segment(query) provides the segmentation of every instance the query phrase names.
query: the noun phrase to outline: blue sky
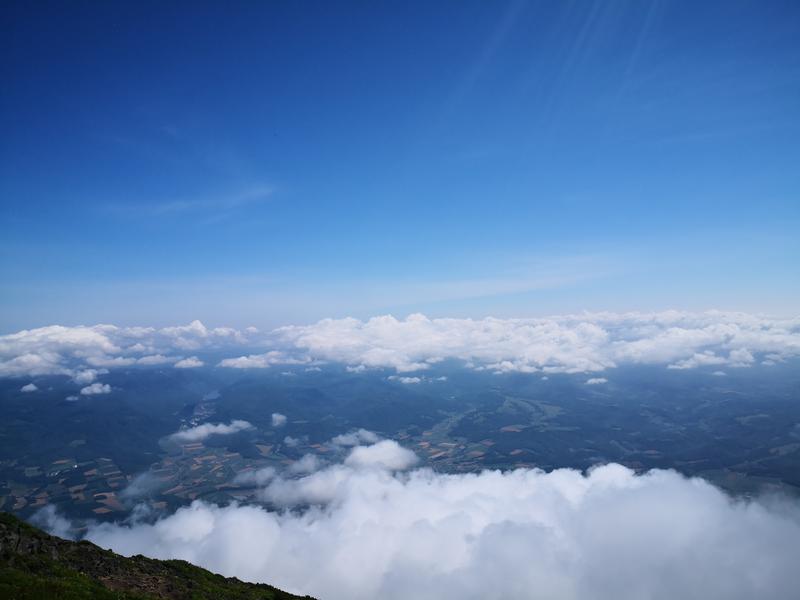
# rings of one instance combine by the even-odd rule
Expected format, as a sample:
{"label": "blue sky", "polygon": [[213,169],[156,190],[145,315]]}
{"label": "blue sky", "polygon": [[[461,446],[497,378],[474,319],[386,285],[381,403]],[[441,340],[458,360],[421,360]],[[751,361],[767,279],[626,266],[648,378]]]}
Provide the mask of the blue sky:
{"label": "blue sky", "polygon": [[795,315],[800,302],[800,198],[800,6],[795,2],[618,2],[154,3],[6,3],[2,8],[0,122],[0,331],[57,323],[169,324],[199,318],[211,324],[270,326],[331,316],[424,312],[432,316],[532,316],[581,310],[730,309]]}

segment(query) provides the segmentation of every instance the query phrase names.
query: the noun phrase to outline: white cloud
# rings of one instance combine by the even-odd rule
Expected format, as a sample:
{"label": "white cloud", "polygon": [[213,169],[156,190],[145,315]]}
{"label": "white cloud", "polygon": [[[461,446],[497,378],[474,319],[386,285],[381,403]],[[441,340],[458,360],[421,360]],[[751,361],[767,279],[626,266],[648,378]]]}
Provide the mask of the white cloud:
{"label": "white cloud", "polygon": [[298,446],[301,440],[300,439],[289,436],[285,436],[283,443],[288,447],[292,448]]}
{"label": "white cloud", "polygon": [[728,359],[728,364],[732,367],[750,367],[755,360],[751,352],[745,348],[731,350]]}
{"label": "white cloud", "polygon": [[671,471],[653,471],[640,475],[619,465],[604,465],[584,474],[567,468],[546,473],[537,470],[489,471],[472,474],[439,474],[427,469],[397,473],[351,460],[295,479],[268,476],[262,499],[293,510],[270,511],[260,506],[216,506],[198,501],[153,524],[95,524],[89,528],[88,539],[121,553],[183,559],[229,576],[270,583],[285,589],[331,600],[350,600],[418,598],[425,600],[521,600],[530,598],[619,600],[705,598],[790,600],[800,585],[800,509],[796,501],[733,500],[703,480],[687,479]]}
{"label": "white cloud", "polygon": [[390,376],[386,379],[393,381],[397,381],[403,384],[416,384],[421,382],[423,380],[419,377],[413,376]]}
{"label": "white cloud", "polygon": [[588,385],[598,385],[603,384],[608,382],[607,378],[596,377],[595,378],[591,378],[587,379],[585,383]]}
{"label": "white cloud", "polygon": [[216,342],[223,341],[242,343],[246,342],[246,335],[234,329],[221,327],[221,328],[208,329],[202,322],[196,320],[185,326],[167,327],[158,331],[160,335],[170,340],[172,347],[184,350],[196,350],[208,346],[210,341]]}
{"label": "white cloud", "polygon": [[20,354],[0,361],[0,376],[7,377],[16,377],[46,375],[69,375],[71,371],[59,363],[60,357],[57,353],[44,351],[36,354],[30,353]]}
{"label": "white cloud", "polygon": [[96,382],[80,389],[80,395],[98,395],[107,394],[111,393],[111,386],[108,384],[104,384]]}
{"label": "white cloud", "polygon": [[275,468],[271,467],[265,467],[257,470],[250,470],[239,473],[234,479],[234,484],[245,485],[252,485],[261,487],[265,485],[275,478],[277,473]]}
{"label": "white cloud", "polygon": [[9,376],[59,374],[71,374],[65,358],[73,358],[81,360],[118,353],[120,349],[107,335],[107,326],[98,326],[94,328],[51,326],[30,330],[24,330],[10,335],[0,336],[0,375]]}
{"label": "white cloud", "polygon": [[358,429],[358,430],[345,434],[338,435],[331,439],[331,443],[338,446],[356,446],[362,444],[373,444],[379,441],[379,436],[373,432],[362,428]]}
{"label": "white cloud", "polygon": [[285,425],[287,421],[287,417],[285,415],[278,413],[272,413],[271,418],[271,423],[273,427],[281,427]]}
{"label": "white cloud", "polygon": [[268,368],[273,365],[279,364],[283,365],[288,364],[305,364],[310,361],[307,359],[298,359],[290,357],[280,351],[275,350],[262,354],[257,354],[235,358],[222,359],[218,366],[231,368],[244,369],[259,368],[257,369]]}
{"label": "white cloud", "polygon": [[395,471],[408,469],[418,462],[417,456],[411,451],[401,446],[393,440],[383,440],[368,446],[358,446],[352,449],[345,460],[345,465],[361,469],[368,467],[373,467]]}
{"label": "white cloud", "polygon": [[35,525],[48,531],[53,535],[66,539],[71,539],[71,522],[58,514],[55,505],[49,504],[40,509],[31,517],[30,522]]}
{"label": "white cloud", "polygon": [[172,357],[166,356],[159,354],[149,355],[137,359],[136,364],[147,366],[163,365],[164,364],[174,363],[178,361],[177,357]]}
{"label": "white cloud", "polygon": [[726,358],[717,355],[711,351],[703,351],[705,352],[695,353],[689,358],[677,362],[673,364],[668,365],[668,369],[691,369],[703,366],[721,365],[728,364]]}
{"label": "white cloud", "polygon": [[[456,359],[473,368],[495,372],[590,373],[630,364],[658,364],[677,369],[713,367],[739,368],[766,361],[769,365],[800,355],[800,318],[782,319],[739,313],[666,311],[658,313],[590,313],[531,319],[431,319],[417,313],[401,320],[385,315],[364,321],[351,318],[323,320],[311,325],[282,327],[269,334],[221,327],[209,328],[197,320],[185,326],[158,328],[99,325],[91,327],[52,326],[0,336],[0,377],[32,377],[42,375],[74,375],[90,369],[184,363],[175,356],[202,349],[226,350],[243,355],[221,360],[218,365],[231,368],[265,368],[279,364],[314,365],[326,361],[342,363],[348,371],[357,373],[369,368],[389,368],[401,375],[424,370],[445,359]],[[255,347],[266,350],[260,353],[243,353]]]}
{"label": "white cloud", "polygon": [[312,473],[318,470],[321,464],[319,459],[316,455],[310,454],[305,454],[302,458],[294,462],[289,468],[290,473],[301,474]]}
{"label": "white cloud", "polygon": [[29,393],[33,392],[38,391],[39,388],[33,383],[32,382],[22,386],[19,390],[24,393]]}
{"label": "white cloud", "polygon": [[109,372],[105,369],[86,369],[78,372],[73,376],[73,381],[80,385],[85,385],[93,383],[96,379],[98,375],[106,374]]}
{"label": "white cloud", "polygon": [[136,364],[136,359],[132,357],[125,357],[119,356],[115,357],[101,356],[96,357],[90,357],[85,360],[90,365],[96,367],[103,367],[116,368],[130,366]]}
{"label": "white cloud", "polygon": [[590,313],[538,319],[430,319],[418,313],[402,320],[387,315],[363,321],[351,318],[323,320],[313,325],[283,327],[274,332],[282,341],[307,352],[312,358],[346,363],[348,370],[371,368],[391,368],[400,373],[422,370],[443,359],[459,359],[477,368],[486,368],[496,372],[596,372],[626,364],[665,364],[677,369],[714,365],[747,366],[753,362],[756,354],[775,355],[784,358],[800,355],[800,319],[776,319],[739,313],[708,312],[690,313],[669,311],[660,313]]}
{"label": "white cloud", "polygon": [[221,423],[217,424],[207,423],[181,430],[171,435],[170,438],[179,442],[192,442],[201,441],[212,435],[228,435],[255,428],[252,424],[244,420],[234,420],[227,424]]}
{"label": "white cloud", "polygon": [[188,325],[158,329],[149,327],[118,327],[110,325],[67,327],[57,325],[22,331],[0,337],[0,377],[11,377],[49,375],[64,375],[73,377],[79,372],[92,368],[116,368],[137,365],[145,366],[173,362],[179,359],[168,355],[173,352],[177,353],[204,348],[215,348],[240,347],[248,345],[257,332],[243,332],[224,327],[209,329],[197,320]]}
{"label": "white cloud", "polygon": [[144,498],[169,487],[169,480],[164,480],[148,470],[147,471],[134,477],[126,487],[120,492],[120,496],[123,500],[130,501]]}
{"label": "white cloud", "polygon": [[202,367],[204,365],[203,361],[199,360],[196,356],[192,356],[175,362],[174,367],[182,369]]}

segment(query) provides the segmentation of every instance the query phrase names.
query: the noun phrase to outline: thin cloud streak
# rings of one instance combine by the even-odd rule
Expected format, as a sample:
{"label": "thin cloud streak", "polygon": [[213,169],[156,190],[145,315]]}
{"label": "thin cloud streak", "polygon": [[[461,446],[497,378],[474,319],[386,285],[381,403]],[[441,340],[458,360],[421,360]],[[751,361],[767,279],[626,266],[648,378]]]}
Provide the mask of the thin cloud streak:
{"label": "thin cloud streak", "polygon": [[121,214],[156,217],[164,217],[195,213],[199,214],[210,213],[219,215],[268,201],[272,196],[274,192],[273,188],[268,186],[256,186],[236,193],[204,198],[186,198],[154,203],[150,202],[118,204],[107,205],[108,209]]}

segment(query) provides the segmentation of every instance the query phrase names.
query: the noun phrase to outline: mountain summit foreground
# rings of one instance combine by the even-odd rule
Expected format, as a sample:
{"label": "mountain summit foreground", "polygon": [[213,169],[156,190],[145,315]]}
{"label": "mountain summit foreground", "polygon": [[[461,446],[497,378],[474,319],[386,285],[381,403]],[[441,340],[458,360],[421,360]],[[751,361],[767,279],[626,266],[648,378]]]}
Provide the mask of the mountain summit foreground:
{"label": "mountain summit foreground", "polygon": [[0,513],[0,597],[12,600],[54,599],[67,600],[89,599],[128,600],[172,599],[177,600],[292,600],[301,598],[265,584],[253,584],[215,574],[181,560],[154,560],[139,555],[127,558],[101,548],[87,541],[73,542],[49,535],[7,513]]}

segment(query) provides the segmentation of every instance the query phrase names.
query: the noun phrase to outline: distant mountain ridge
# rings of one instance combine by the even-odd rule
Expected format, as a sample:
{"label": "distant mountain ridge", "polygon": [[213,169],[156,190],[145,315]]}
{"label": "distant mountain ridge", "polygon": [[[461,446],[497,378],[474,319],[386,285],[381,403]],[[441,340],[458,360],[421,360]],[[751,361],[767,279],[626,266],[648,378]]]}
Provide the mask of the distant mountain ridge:
{"label": "distant mountain ridge", "polygon": [[[87,541],[74,542],[51,536],[7,513],[0,513],[0,597],[12,600],[76,600],[80,599],[121,600],[149,600],[153,599],[188,600],[293,600],[302,598],[265,584],[246,583],[234,578],[226,578],[180,560],[154,560],[139,555],[127,558],[101,548]],[[305,595],[305,600],[314,600]]]}

